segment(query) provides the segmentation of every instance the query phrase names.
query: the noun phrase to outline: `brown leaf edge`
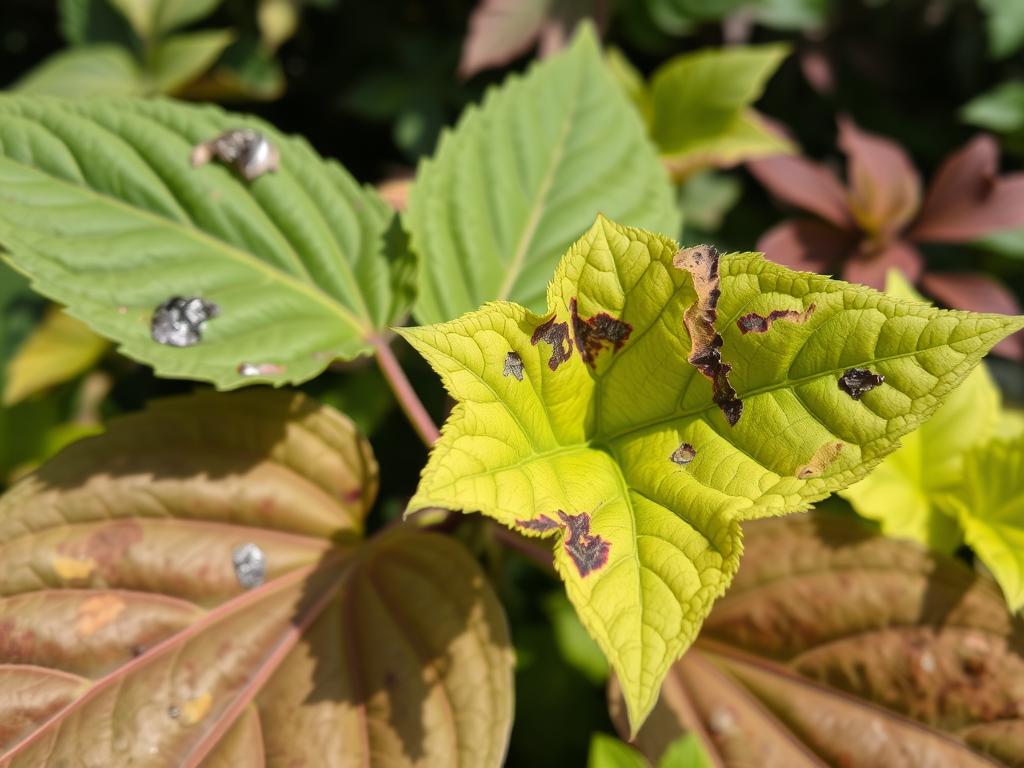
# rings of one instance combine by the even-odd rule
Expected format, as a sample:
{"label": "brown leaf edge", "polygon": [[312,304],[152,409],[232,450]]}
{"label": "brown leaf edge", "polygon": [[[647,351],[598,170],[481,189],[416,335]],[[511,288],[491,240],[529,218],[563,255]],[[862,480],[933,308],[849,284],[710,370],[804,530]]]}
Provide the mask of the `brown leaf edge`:
{"label": "brown leaf edge", "polygon": [[[658,704],[634,741],[653,762],[684,730],[697,733],[717,767],[760,765],[769,768],[840,765],[845,768],[1024,765],[1024,625],[1009,614],[995,584],[954,559],[928,552],[915,544],[880,537],[865,523],[849,516],[819,512],[745,524],[745,559],[729,592],[717,603],[694,646],[669,672]],[[629,735],[622,700],[614,681],[609,688],[610,707],[620,733]]]}
{"label": "brown leaf edge", "polygon": [[[512,717],[512,656],[503,610],[475,561],[452,539],[401,527],[362,541],[362,521],[376,494],[377,468],[368,445],[347,418],[298,394],[265,389],[230,394],[207,394],[158,402],[141,413],[113,421],[106,434],[74,444],[0,499],[0,766],[168,764],[177,766],[258,765],[500,765]],[[243,571],[232,560],[256,546],[265,566]]]}

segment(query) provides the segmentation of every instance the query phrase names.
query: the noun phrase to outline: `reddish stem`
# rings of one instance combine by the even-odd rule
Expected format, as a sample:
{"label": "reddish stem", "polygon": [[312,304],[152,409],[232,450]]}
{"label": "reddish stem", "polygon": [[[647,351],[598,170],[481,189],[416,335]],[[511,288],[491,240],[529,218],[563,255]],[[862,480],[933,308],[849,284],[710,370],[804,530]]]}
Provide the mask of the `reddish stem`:
{"label": "reddish stem", "polygon": [[387,342],[380,338],[373,338],[372,342],[379,367],[392,389],[403,411],[418,434],[429,449],[438,439],[441,434],[416,393]]}

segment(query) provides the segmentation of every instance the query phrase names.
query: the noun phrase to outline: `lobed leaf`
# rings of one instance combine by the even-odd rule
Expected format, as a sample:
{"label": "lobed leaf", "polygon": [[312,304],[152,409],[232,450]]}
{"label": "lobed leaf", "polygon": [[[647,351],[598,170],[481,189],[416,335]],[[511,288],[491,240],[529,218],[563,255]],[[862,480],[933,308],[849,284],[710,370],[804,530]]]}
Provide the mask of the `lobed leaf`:
{"label": "lobed leaf", "polygon": [[158,403],[145,412],[114,421],[105,435],[72,445],[0,500],[0,766],[76,763],[97,764],[388,766],[499,766],[512,720],[511,653],[502,609],[478,566],[454,540],[404,527],[360,542],[364,517],[376,494],[377,468],[368,445],[345,418],[298,395],[261,390],[230,396],[209,394]]}
{"label": "lobed leaf", "polygon": [[[1024,755],[1024,712],[1019,705],[1024,691],[1024,624],[1008,615],[993,584],[952,558],[874,534],[866,524],[851,517],[819,513],[782,520],[764,520],[745,525],[745,559],[731,590],[714,608],[696,645],[673,667],[662,689],[659,703],[636,738],[636,745],[653,761],[684,731],[696,735],[708,750],[714,765],[728,768],[757,764],[769,768],[840,765],[852,768],[1019,765]],[[614,684],[609,696],[619,731],[629,730]]]}
{"label": "lobed leaf", "polygon": [[422,162],[410,193],[406,220],[412,247],[420,258],[419,293],[413,312],[422,323],[449,320],[491,299],[511,299],[537,312],[543,308],[545,284],[563,251],[599,211],[639,226],[678,232],[679,219],[668,178],[658,162],[638,118],[604,65],[593,30],[585,26],[567,51],[533,66],[524,77],[512,76],[499,88],[489,91],[481,106],[466,109],[454,131],[443,134],[435,157]]}
{"label": "lobed leaf", "polygon": [[724,592],[738,566],[741,549],[740,521],[796,511],[861,478],[896,446],[899,438],[925,420],[995,342],[1024,324],[1022,319],[938,310],[816,275],[792,272],[751,253],[717,257],[706,247],[678,251],[669,239],[600,218],[564,257],[549,287],[547,315],[538,316],[515,304],[497,301],[449,323],[401,331],[434,368],[457,403],[435,446],[408,511],[434,507],[481,512],[528,535],[559,536],[554,561],[583,623],[601,647],[623,685],[633,728],[639,727],[654,704],[667,668],[692,642],[713,601]]}
{"label": "lobed leaf", "polygon": [[[370,351],[382,330],[404,312],[408,297],[404,289],[406,266],[393,233],[394,216],[372,190],[360,187],[340,166],[320,159],[304,141],[284,136],[253,118],[163,101],[67,101],[0,96],[0,243],[11,263],[32,278],[35,289],[67,306],[68,312],[118,343],[125,354],[153,366],[162,375],[211,381],[225,389],[265,380],[279,385],[315,377],[333,358],[351,358]],[[193,169],[189,159],[194,145],[238,127],[256,127],[281,152],[280,169],[248,182],[227,168],[212,164]],[[159,344],[150,336],[153,310],[173,296],[200,297],[220,307],[198,345],[180,349]]]}

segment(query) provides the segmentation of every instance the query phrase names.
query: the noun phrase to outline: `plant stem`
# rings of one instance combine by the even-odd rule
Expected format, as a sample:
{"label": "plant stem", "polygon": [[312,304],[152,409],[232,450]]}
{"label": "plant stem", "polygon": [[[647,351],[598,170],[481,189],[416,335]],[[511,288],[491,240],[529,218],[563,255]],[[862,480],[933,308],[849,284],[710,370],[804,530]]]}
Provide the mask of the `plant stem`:
{"label": "plant stem", "polygon": [[375,357],[382,372],[392,389],[403,411],[418,434],[428,448],[436,442],[440,435],[437,427],[423,405],[405,374],[389,345],[386,341],[378,337],[372,341],[375,351]]}

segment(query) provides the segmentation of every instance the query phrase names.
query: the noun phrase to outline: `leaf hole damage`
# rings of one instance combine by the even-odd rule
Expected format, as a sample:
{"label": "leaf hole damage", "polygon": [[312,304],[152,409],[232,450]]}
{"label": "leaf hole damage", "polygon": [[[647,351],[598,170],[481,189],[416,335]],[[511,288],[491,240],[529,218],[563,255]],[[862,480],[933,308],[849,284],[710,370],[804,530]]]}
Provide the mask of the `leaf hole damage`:
{"label": "leaf hole damage", "polygon": [[700,245],[678,250],[673,258],[673,266],[690,273],[698,300],[684,311],[683,321],[691,339],[691,353],[687,360],[712,383],[712,400],[719,407],[730,426],[734,426],[742,416],[743,404],[728,379],[732,366],[722,360],[721,351],[723,340],[714,325],[717,318],[717,305],[720,294],[719,253],[712,245]]}
{"label": "leaf hole damage", "polygon": [[198,297],[187,297],[174,296],[159,305],[154,311],[151,321],[151,336],[154,341],[164,345],[183,348],[195,345],[201,341],[208,320],[219,316],[220,311],[218,305]]}
{"label": "leaf hole damage", "polygon": [[232,553],[232,561],[236,577],[241,587],[245,589],[250,589],[263,585],[266,575],[266,566],[265,555],[259,546],[252,542],[236,546]]}
{"label": "leaf hole damage", "polygon": [[693,445],[683,441],[678,448],[670,455],[670,460],[679,466],[684,466],[692,462],[696,455],[696,451]]}
{"label": "leaf hole damage", "polygon": [[790,310],[773,310],[766,317],[756,313],[748,313],[737,320],[737,324],[742,334],[753,333],[766,333],[775,322],[784,321],[796,324],[802,324],[806,322],[816,309],[816,305],[812,302],[804,311]]}
{"label": "leaf hole damage", "polygon": [[560,364],[567,361],[571,358],[573,346],[569,333],[568,324],[565,322],[557,323],[554,314],[550,319],[539,325],[534,331],[531,337],[531,344],[535,346],[542,341],[551,346],[552,352],[548,362],[548,367],[553,371],[557,370]]}
{"label": "leaf hole damage", "polygon": [[829,466],[839,457],[843,450],[844,444],[838,441],[825,443],[816,450],[807,463],[797,468],[795,475],[798,479],[808,479],[820,477]]}
{"label": "leaf hole damage", "polygon": [[577,298],[573,297],[569,305],[576,345],[583,361],[593,369],[596,364],[596,357],[605,348],[610,347],[616,353],[628,339],[632,331],[632,325],[603,312],[586,319],[581,318],[578,312]]}
{"label": "leaf hole damage", "polygon": [[506,356],[504,363],[503,376],[507,377],[511,376],[519,381],[523,381],[524,377],[524,365],[521,357],[516,351],[509,351]]}
{"label": "leaf hole damage", "polygon": [[861,368],[848,368],[838,380],[838,387],[853,399],[858,401],[866,393],[882,385],[885,380],[884,375],[875,373],[867,369]]}
{"label": "leaf hole damage", "polygon": [[567,514],[561,510],[556,510],[560,523],[543,513],[534,518],[517,520],[516,525],[531,531],[544,532],[560,528],[563,534],[562,541],[563,547],[576,567],[580,576],[584,577],[604,566],[608,561],[611,544],[599,535],[590,533],[590,514],[582,513],[577,515]]}
{"label": "leaf hole damage", "polygon": [[280,164],[279,152],[262,133],[248,128],[229,130],[210,140],[197,144],[193,149],[190,160],[193,167],[203,166],[215,159],[233,168],[247,181],[251,181],[268,172],[278,171]]}

